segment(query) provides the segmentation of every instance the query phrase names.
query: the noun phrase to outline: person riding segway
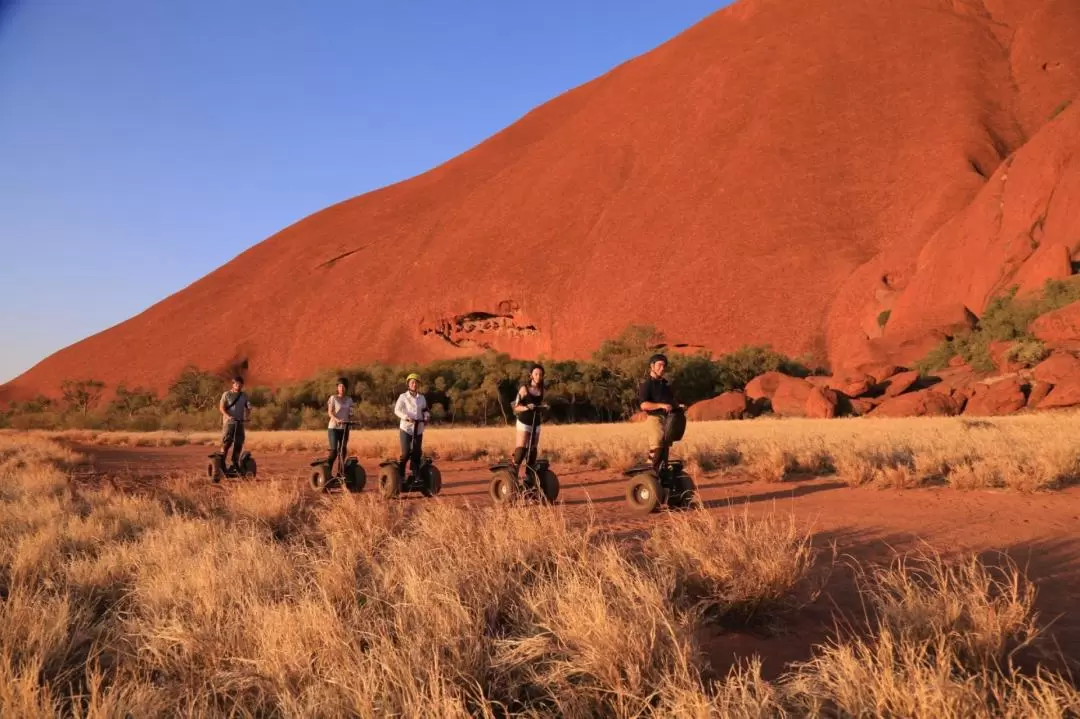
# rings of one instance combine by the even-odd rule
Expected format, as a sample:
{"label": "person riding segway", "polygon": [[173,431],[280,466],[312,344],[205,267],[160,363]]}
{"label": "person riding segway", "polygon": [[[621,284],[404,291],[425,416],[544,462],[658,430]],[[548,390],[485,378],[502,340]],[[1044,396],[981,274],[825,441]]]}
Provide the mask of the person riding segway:
{"label": "person riding segway", "polygon": [[360,424],[351,420],[351,415],[354,404],[353,398],[347,395],[348,382],[346,378],[338,378],[335,394],[329,397],[327,405],[329,419],[328,432],[329,453],[327,457],[317,459],[311,463],[313,470],[310,479],[311,487],[318,491],[324,491],[334,486],[343,486],[351,493],[361,492],[366,483],[366,475],[357,458],[348,456],[348,441],[351,428]]}
{"label": "person riding segway", "polygon": [[[386,499],[394,498],[403,492],[419,492],[428,497],[437,495],[441,490],[441,474],[430,458],[422,454],[423,431],[430,417],[426,399],[419,391],[420,375],[411,372],[407,377],[407,390],[399,396],[395,404],[394,413],[399,419],[399,439],[401,452],[397,460],[389,459],[382,462],[379,480],[380,490]],[[409,470],[406,475],[406,463]]]}
{"label": "person riding segway", "polygon": [[[555,502],[559,492],[558,478],[550,468],[548,461],[537,459],[542,413],[550,407],[544,403],[544,367],[535,363],[530,369],[529,381],[519,388],[512,405],[516,420],[516,444],[512,462],[504,462],[492,465],[490,469],[494,474],[489,489],[492,499],[498,503],[508,502],[521,495],[547,502]],[[525,464],[525,476],[522,480],[520,467]]]}
{"label": "person riding segway", "polygon": [[683,462],[676,460],[669,461],[669,452],[672,445],[682,439],[686,427],[685,406],[675,402],[674,392],[664,377],[668,364],[667,356],[655,353],[649,360],[649,373],[638,389],[639,408],[647,414],[646,422],[649,444],[648,463],[629,468],[624,472],[630,479],[625,497],[634,511],[645,514],[655,511],[662,503],[671,508],[684,508],[689,506],[695,498],[696,488],[692,479],[683,469]]}
{"label": "person riding segway", "polygon": [[[207,475],[212,482],[217,483],[224,477],[234,478],[242,476],[255,477],[257,468],[255,461],[250,452],[243,451],[245,436],[243,424],[250,419],[251,404],[243,389],[244,379],[238,375],[232,379],[231,389],[223,393],[218,406],[223,421],[222,450],[209,455],[210,461],[207,467]],[[225,461],[232,447],[231,465],[226,466]]]}

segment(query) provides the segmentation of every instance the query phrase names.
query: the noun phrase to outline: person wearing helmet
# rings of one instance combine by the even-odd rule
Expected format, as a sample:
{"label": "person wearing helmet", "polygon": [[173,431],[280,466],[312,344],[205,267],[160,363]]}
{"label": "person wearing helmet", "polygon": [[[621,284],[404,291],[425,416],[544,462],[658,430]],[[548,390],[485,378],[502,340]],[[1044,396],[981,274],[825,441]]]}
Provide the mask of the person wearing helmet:
{"label": "person wearing helmet", "polygon": [[348,382],[346,378],[340,377],[337,381],[335,394],[329,396],[327,407],[329,419],[328,428],[328,441],[329,447],[328,464],[333,468],[338,451],[345,439],[345,432],[346,422],[350,421],[354,403],[353,398],[347,395]]}
{"label": "person wearing helmet", "polygon": [[245,439],[244,427],[243,422],[250,419],[251,411],[251,404],[243,390],[244,381],[241,376],[235,376],[232,381],[231,390],[224,392],[219,402],[219,411],[222,416],[223,423],[222,444],[222,462],[229,453],[230,445],[232,447],[231,469],[237,470]]}
{"label": "person wearing helmet", "polygon": [[400,395],[395,405],[394,412],[399,419],[400,461],[403,470],[407,457],[414,476],[420,467],[424,426],[430,417],[425,397],[418,392],[420,377],[417,373],[410,373],[407,377],[407,391]]}
{"label": "person wearing helmet", "polygon": [[[542,418],[540,413],[544,397],[544,368],[539,364],[532,364],[528,381],[520,386],[512,404],[512,409],[516,417],[516,443],[513,458],[515,469],[523,463],[528,446],[528,465],[535,465]],[[529,432],[533,433],[530,441]]]}
{"label": "person wearing helmet", "polygon": [[668,358],[662,354],[654,354],[649,360],[649,373],[638,388],[639,408],[647,414],[646,426],[648,431],[649,453],[649,461],[654,461],[662,444],[664,419],[676,406],[674,392],[664,376],[668,365]]}

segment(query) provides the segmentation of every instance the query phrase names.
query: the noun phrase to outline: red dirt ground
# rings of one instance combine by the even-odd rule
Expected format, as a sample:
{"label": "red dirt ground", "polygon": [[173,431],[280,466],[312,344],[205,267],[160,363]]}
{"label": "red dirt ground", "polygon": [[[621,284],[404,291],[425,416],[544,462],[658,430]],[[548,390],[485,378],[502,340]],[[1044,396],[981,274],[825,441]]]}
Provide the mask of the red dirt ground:
{"label": "red dirt ground", "polygon": [[[883,356],[916,356],[968,311],[979,314],[989,292],[1014,279],[1031,287],[1070,269],[1080,202],[1080,102],[1048,119],[1080,90],[1080,3],[1070,0],[741,0],[644,55],[533,110],[513,125],[460,156],[416,178],[328,207],[254,246],[232,261],[139,315],[50,356],[0,391],[0,400],[56,392],[64,379],[91,378],[162,390],[189,362],[213,371],[246,361],[252,381],[269,384],[298,380],[325,368],[372,361],[425,361],[493,348],[519,356],[582,357],[630,323],[654,323],[672,341],[726,352],[748,343],[768,343],[791,355],[810,352],[840,368]],[[875,318],[889,307],[894,311],[883,336]],[[529,261],[530,286],[519,278]]]}
{"label": "red dirt ground", "polygon": [[[864,562],[887,562],[895,551],[915,550],[923,543],[944,553],[978,552],[991,561],[1003,550],[1038,584],[1038,608],[1044,622],[1053,621],[1051,636],[1074,669],[1080,671],[1080,523],[1080,487],[1054,493],[1028,495],[1002,491],[963,491],[945,488],[906,490],[852,489],[829,477],[776,484],[754,483],[736,473],[714,473],[701,480],[701,495],[708,512],[792,513],[800,524],[812,528],[822,549],[834,542],[842,556]],[[705,640],[716,670],[723,673],[738,656],[762,655],[766,673],[774,677],[787,662],[807,658],[812,645],[831,637],[836,608],[862,616],[851,573],[840,561],[820,599],[765,632],[719,631]],[[149,489],[165,475],[191,475],[202,471],[208,451],[207,447],[145,448],[78,447],[89,459],[89,466],[80,471],[84,483],[114,477],[122,487]],[[602,528],[619,534],[636,535],[662,520],[662,515],[633,517],[623,501],[624,481],[618,471],[556,466],[562,485],[560,500],[572,512],[584,515],[590,501]],[[440,462],[444,485],[441,501],[466,502],[488,506],[486,464],[475,462]],[[306,483],[308,454],[258,454],[260,482],[282,479]],[[370,493],[378,462],[365,459]],[[206,492],[228,492],[232,481],[217,486],[206,483]],[[352,501],[349,494],[333,494],[324,501]],[[411,495],[402,501],[417,503],[433,501]]]}

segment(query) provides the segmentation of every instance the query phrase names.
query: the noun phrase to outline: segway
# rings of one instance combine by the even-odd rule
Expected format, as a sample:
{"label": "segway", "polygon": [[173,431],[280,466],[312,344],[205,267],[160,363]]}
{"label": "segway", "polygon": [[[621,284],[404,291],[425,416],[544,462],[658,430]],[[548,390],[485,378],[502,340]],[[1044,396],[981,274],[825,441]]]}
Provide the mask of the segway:
{"label": "segway", "polygon": [[655,511],[663,504],[672,509],[683,509],[689,507],[696,497],[696,487],[692,478],[684,470],[682,460],[669,460],[669,450],[674,443],[682,439],[686,425],[684,409],[678,406],[665,416],[661,446],[652,462],[634,466],[624,471],[624,475],[630,477],[626,492],[626,500],[635,514],[648,514]]}
{"label": "segway", "polygon": [[326,457],[319,458],[309,464],[313,468],[310,478],[310,485],[313,490],[321,492],[327,492],[334,488],[343,488],[351,493],[360,493],[366,484],[366,473],[355,456],[347,457],[348,449],[348,443],[351,427],[361,423],[353,421],[345,421],[343,438],[339,444],[333,465]]}
{"label": "segway", "polygon": [[558,496],[560,487],[557,475],[550,469],[548,459],[537,459],[531,466],[528,461],[532,454],[537,422],[540,411],[548,409],[549,405],[543,404],[537,406],[533,413],[526,451],[525,459],[522,463],[525,467],[525,478],[520,477],[519,467],[511,462],[503,462],[491,465],[489,469],[494,474],[489,487],[489,493],[493,501],[498,504],[509,504],[520,498],[539,501],[543,503],[554,503]]}
{"label": "segway", "polygon": [[422,419],[415,422],[408,453],[403,461],[399,459],[387,459],[380,463],[379,488],[384,499],[393,499],[404,493],[420,493],[426,497],[436,496],[441,491],[442,483],[441,474],[429,456],[422,456],[419,471],[405,474],[405,465],[412,456],[414,443],[418,434],[422,433],[421,427],[427,422]]}
{"label": "segway", "polygon": [[[257,470],[257,464],[250,451],[244,450],[239,457],[239,466],[234,465],[226,466],[225,455],[219,451],[210,454],[207,466],[207,477],[213,483],[218,483],[224,478],[255,478]],[[235,444],[236,427],[248,420],[234,419],[232,427],[232,439],[230,446]]]}

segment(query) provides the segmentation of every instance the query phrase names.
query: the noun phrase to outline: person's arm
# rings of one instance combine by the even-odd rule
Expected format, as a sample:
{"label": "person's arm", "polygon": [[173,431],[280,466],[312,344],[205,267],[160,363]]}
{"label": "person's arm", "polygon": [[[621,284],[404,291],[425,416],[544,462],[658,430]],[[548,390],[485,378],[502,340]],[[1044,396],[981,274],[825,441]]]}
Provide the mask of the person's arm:
{"label": "person's arm", "polygon": [[406,396],[405,392],[399,396],[394,408],[394,413],[399,419],[412,421],[414,419],[407,410],[405,404]]}
{"label": "person's arm", "polygon": [[527,395],[527,388],[523,385],[516,396],[512,406],[512,409],[515,415],[520,414],[528,410],[527,405],[522,403],[522,399]]}
{"label": "person's arm", "polygon": [[225,408],[225,405],[227,393],[223,393],[218,406],[220,414],[226,419],[230,418]]}
{"label": "person's arm", "polygon": [[334,413],[333,408],[333,396],[329,396],[327,404],[327,410],[328,416],[331,421],[336,421],[337,419]]}
{"label": "person's arm", "polygon": [[252,405],[249,399],[245,396],[244,400],[245,402],[244,417],[245,421],[249,421],[251,416],[252,410]]}
{"label": "person's arm", "polygon": [[661,410],[670,412],[672,408],[668,404],[651,401],[648,389],[649,385],[648,381],[644,381],[639,387],[638,397],[640,409],[646,412]]}

